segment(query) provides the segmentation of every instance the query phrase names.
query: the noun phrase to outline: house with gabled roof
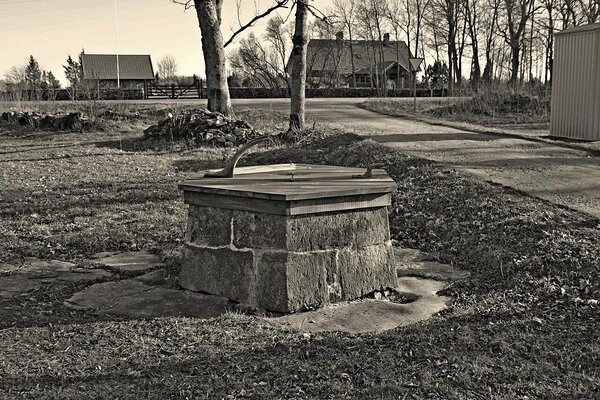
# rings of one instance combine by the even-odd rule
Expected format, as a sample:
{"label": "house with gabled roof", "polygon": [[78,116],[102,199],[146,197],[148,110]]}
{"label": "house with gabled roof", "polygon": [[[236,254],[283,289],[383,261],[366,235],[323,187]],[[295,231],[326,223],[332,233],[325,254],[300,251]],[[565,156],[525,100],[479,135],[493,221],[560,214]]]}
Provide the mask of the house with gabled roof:
{"label": "house with gabled roof", "polygon": [[155,79],[154,72],[150,55],[135,55],[95,54],[87,54],[85,53],[81,55],[81,61],[84,81],[92,81],[101,83],[105,86],[111,86],[116,87],[118,79],[121,87],[129,87],[146,86],[147,82]]}
{"label": "house with gabled roof", "polygon": [[384,41],[368,40],[345,40],[341,31],[335,39],[311,39],[308,44],[307,53],[307,87],[353,87],[355,79],[357,87],[381,87],[381,80],[385,79],[387,88],[404,88],[410,77],[409,59],[411,55],[407,45],[404,41],[391,41],[388,34],[384,35]]}

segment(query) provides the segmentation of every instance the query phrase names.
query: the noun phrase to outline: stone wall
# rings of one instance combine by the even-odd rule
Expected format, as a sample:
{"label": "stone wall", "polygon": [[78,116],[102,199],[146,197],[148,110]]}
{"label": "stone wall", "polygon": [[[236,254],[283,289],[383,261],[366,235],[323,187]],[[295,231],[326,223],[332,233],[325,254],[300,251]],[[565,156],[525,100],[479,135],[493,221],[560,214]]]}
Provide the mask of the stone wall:
{"label": "stone wall", "polygon": [[184,257],[180,278],[181,286],[188,289],[226,296],[234,300],[273,311],[292,312],[320,306],[336,301],[355,299],[373,291],[395,286],[396,276],[391,260],[392,254],[387,213],[386,207],[341,212],[295,216],[274,215],[190,205]]}

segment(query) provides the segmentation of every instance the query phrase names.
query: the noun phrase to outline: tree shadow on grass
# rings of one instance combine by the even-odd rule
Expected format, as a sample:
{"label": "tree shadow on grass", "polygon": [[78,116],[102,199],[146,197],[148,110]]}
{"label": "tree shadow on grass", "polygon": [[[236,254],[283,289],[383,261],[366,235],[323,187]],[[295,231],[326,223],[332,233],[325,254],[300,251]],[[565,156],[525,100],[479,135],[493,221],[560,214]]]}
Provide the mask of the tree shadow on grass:
{"label": "tree shadow on grass", "polygon": [[115,149],[127,152],[166,152],[172,148],[171,144],[167,142],[158,142],[146,140],[142,137],[128,137],[130,138],[114,139],[96,142],[94,146],[101,148],[106,148]]}
{"label": "tree shadow on grass", "polygon": [[21,189],[20,199],[31,199],[26,202],[20,203],[16,206],[13,202],[0,203],[0,218],[5,217],[11,218],[15,215],[24,215],[33,213],[54,214],[80,208],[85,209],[101,209],[107,207],[119,205],[135,205],[178,200],[179,194],[176,189],[176,182],[153,182],[151,186],[143,182],[122,182],[118,184],[109,183],[82,183],[68,187],[68,196],[63,196],[66,192],[57,191],[53,194],[36,195],[35,188]]}
{"label": "tree shadow on grass", "polygon": [[[99,394],[107,398],[177,398],[181,397],[224,398],[227,394],[246,393],[243,397],[262,398],[290,397],[297,398],[345,398],[350,390],[358,398],[400,398],[402,393],[410,393],[419,398],[428,398],[439,389],[439,398],[451,397],[452,393],[480,393],[484,399],[489,393],[476,377],[488,376],[490,368],[512,360],[515,368],[497,368],[492,378],[493,384],[512,390],[524,390],[522,385],[513,386],[515,370],[535,371],[532,376],[538,382],[559,382],[564,379],[572,385],[578,382],[592,386],[586,377],[594,370],[593,353],[582,358],[583,368],[567,375],[561,368],[549,368],[547,363],[536,361],[541,351],[552,359],[570,359],[582,355],[586,348],[581,349],[583,328],[565,329],[566,322],[548,321],[541,327],[530,329],[526,313],[496,311],[491,315],[480,313],[430,321],[427,325],[404,328],[377,335],[347,335],[335,333],[304,337],[299,332],[289,333],[254,323],[222,320],[190,328],[187,324],[172,331],[170,321],[156,321],[156,330],[123,328],[125,338],[102,336],[84,325],[76,327],[79,332],[91,332],[87,343],[74,343],[72,353],[55,352],[51,357],[74,366],[84,366],[83,372],[73,368],[64,376],[56,375],[58,368],[50,366],[47,371],[29,374],[8,370],[3,381],[4,387],[17,393],[44,393],[50,398],[75,398],[83,392],[94,398]],[[132,348],[139,353],[123,353],[123,361],[116,360],[117,353],[102,349],[97,339],[113,344],[124,344],[116,349],[126,351]],[[448,375],[447,369],[450,363],[477,367],[462,375]],[[551,339],[560,340],[562,344],[558,349],[546,349]],[[539,340],[545,334],[553,336],[549,339]],[[591,332],[591,322],[584,325]],[[64,332],[57,335],[64,342]],[[48,350],[42,349],[40,355],[48,354]],[[587,344],[590,338],[588,333],[584,338]],[[87,347],[89,352],[77,351]],[[74,335],[75,340],[82,334]]]}
{"label": "tree shadow on grass", "polygon": [[207,170],[224,168],[228,160],[213,160],[191,159],[185,159],[183,160],[179,160],[174,162],[175,169],[179,172],[188,172],[193,173]]}

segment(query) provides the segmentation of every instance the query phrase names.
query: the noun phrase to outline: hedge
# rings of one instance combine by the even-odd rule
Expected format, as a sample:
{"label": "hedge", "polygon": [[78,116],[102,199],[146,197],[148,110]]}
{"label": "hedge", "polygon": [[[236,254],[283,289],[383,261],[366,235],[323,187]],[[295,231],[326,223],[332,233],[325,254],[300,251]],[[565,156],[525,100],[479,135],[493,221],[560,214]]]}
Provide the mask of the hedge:
{"label": "hedge", "polygon": [[[349,97],[379,97],[378,90],[374,88],[306,88],[306,98]],[[290,98],[288,88],[251,88],[231,87],[230,92],[231,98]],[[412,89],[390,89],[386,92],[388,97],[412,97]],[[432,92],[428,89],[417,89],[417,97],[430,97]],[[433,97],[442,97],[448,95],[446,90],[437,89],[433,91]]]}

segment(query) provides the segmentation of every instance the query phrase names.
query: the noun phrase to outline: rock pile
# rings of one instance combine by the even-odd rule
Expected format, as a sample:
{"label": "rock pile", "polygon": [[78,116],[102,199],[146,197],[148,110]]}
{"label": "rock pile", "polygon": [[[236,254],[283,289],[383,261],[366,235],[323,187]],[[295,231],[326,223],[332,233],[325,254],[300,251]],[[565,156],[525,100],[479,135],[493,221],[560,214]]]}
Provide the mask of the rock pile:
{"label": "rock pile", "polygon": [[151,126],[144,131],[144,139],[161,138],[172,140],[183,140],[192,141],[197,145],[210,145],[222,147],[231,147],[243,144],[262,134],[243,120],[236,120],[225,116],[219,113],[210,111],[203,109],[187,111],[175,116],[169,113],[167,117],[162,120],[157,124]]}
{"label": "rock pile", "polygon": [[62,131],[78,131],[87,130],[92,127],[92,121],[80,112],[74,112],[66,114],[59,113],[57,114],[43,114],[36,112],[16,112],[5,112],[0,115],[0,122],[4,124],[38,128],[47,130]]}

